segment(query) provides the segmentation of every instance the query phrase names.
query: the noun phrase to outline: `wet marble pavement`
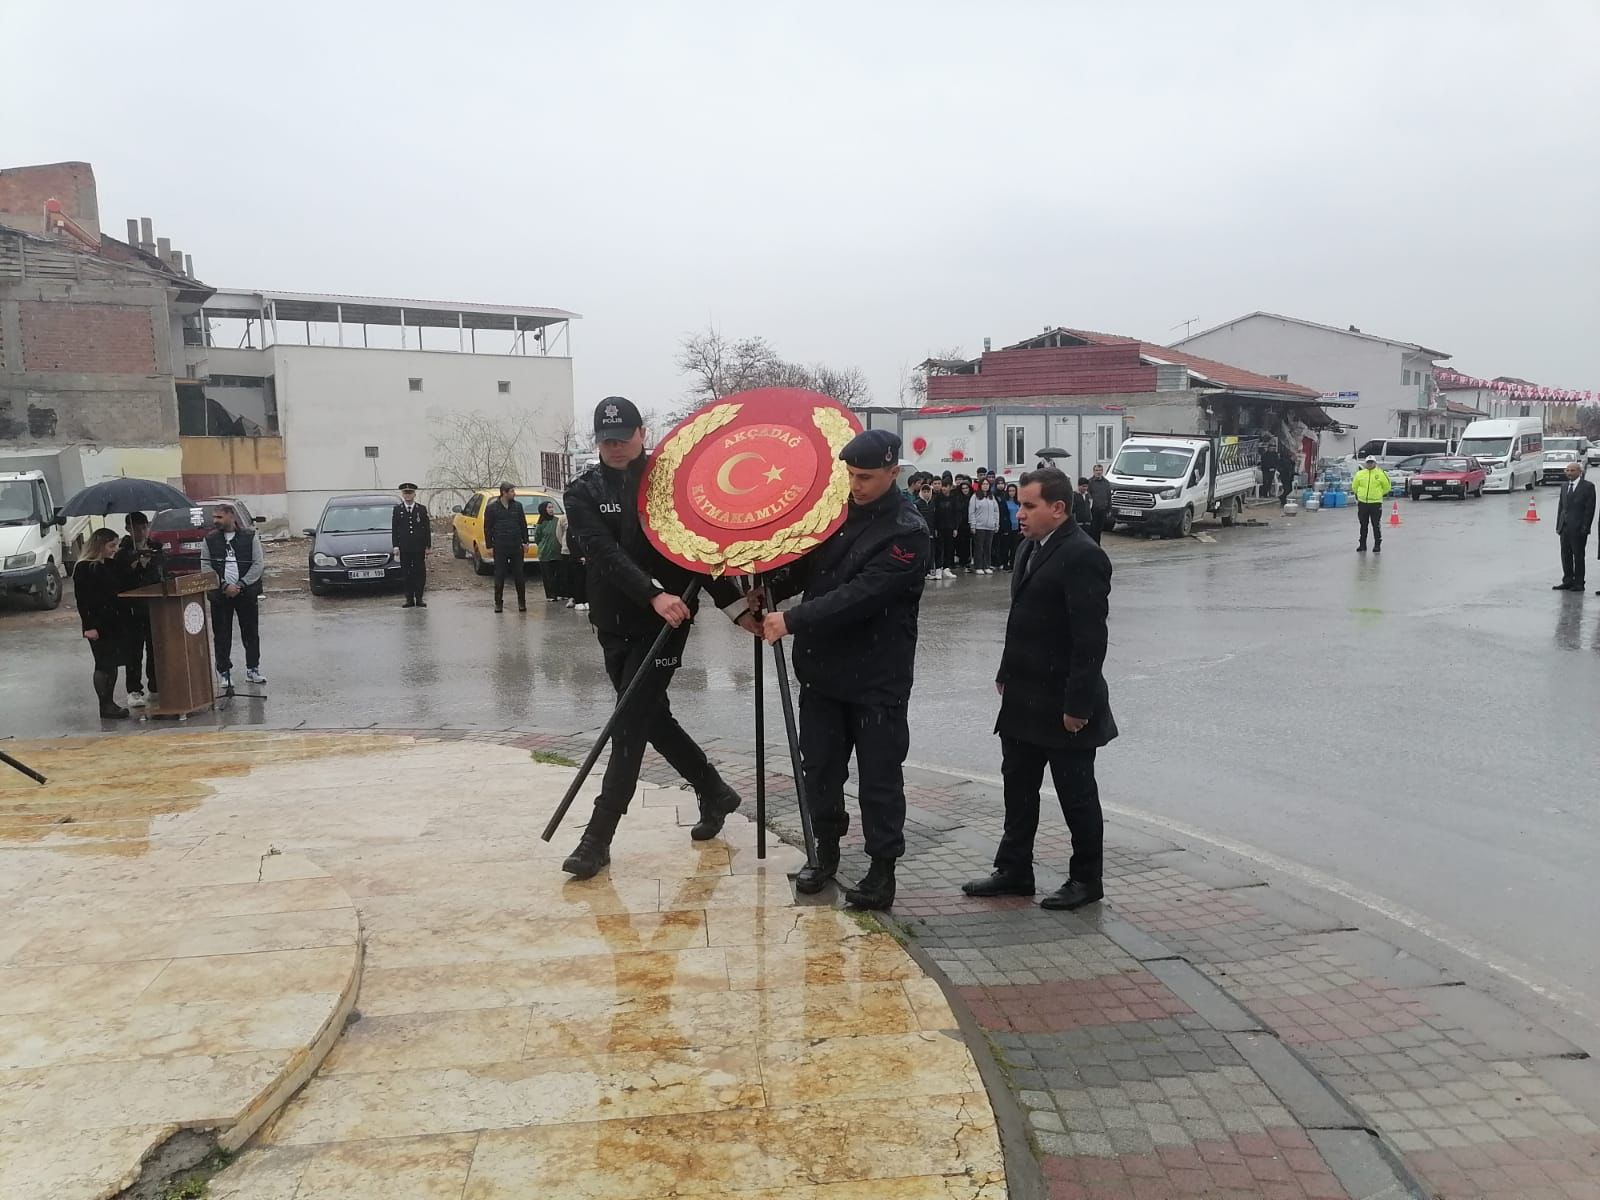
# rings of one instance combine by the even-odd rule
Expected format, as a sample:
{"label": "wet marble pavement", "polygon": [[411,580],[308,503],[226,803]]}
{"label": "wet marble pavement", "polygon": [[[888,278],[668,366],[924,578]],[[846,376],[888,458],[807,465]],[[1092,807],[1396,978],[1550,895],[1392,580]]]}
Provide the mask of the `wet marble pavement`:
{"label": "wet marble pavement", "polygon": [[[0,1138],[77,1133],[70,1155],[39,1156],[9,1181],[0,1165],[0,1195],[98,1196],[108,1172],[175,1125],[229,1125],[212,1093],[233,1082],[271,1097],[251,1069],[284,1050],[267,1030],[314,1025],[314,995],[326,1020],[340,993],[309,991],[340,951],[351,966],[357,919],[365,952],[354,1011],[312,1080],[276,1113],[208,1194],[223,1199],[582,1197],[586,1200],[732,1195],[769,1200],[996,1200],[1006,1194],[995,1118],[944,995],[885,931],[825,906],[797,906],[787,878],[797,854],[774,839],[766,862],[756,860],[753,824],[736,814],[720,839],[697,845],[686,834],[695,812],[688,792],[645,787],[618,835],[611,871],[577,884],[558,871],[586,805],[549,846],[536,836],[571,774],[505,744],[383,736],[199,734],[19,746],[53,781],[47,790],[0,783],[0,908],[0,996],[24,998],[0,1009]],[[73,1105],[107,1068],[117,1072],[119,1099]],[[156,1119],[141,1108],[143,1095],[171,1093],[187,1101]],[[138,787],[99,785],[100,774],[154,780]],[[84,1004],[107,1010],[86,1023]]]}

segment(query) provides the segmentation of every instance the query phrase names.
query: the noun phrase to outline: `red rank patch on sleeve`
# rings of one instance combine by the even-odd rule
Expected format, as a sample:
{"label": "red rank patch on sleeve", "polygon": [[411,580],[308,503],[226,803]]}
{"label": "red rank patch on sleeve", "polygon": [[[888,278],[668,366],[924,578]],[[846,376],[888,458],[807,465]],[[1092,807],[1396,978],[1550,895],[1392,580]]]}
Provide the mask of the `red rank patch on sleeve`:
{"label": "red rank patch on sleeve", "polygon": [[890,554],[897,562],[904,563],[910,563],[914,561],[916,557],[915,551],[910,549],[900,547],[896,545],[891,545],[890,550]]}

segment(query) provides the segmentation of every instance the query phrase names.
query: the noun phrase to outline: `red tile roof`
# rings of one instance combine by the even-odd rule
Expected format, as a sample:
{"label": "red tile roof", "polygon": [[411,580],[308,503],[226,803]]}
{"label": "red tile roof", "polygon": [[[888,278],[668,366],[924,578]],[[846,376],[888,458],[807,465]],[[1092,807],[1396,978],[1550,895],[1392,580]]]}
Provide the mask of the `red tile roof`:
{"label": "red tile roof", "polygon": [[1273,393],[1300,398],[1315,398],[1321,394],[1314,389],[1252,372],[1171,348],[1143,342],[1133,338],[1090,331],[1065,329],[1064,332],[1080,337],[1091,344],[1101,345],[1132,342],[1139,344],[1141,356],[1161,362],[1185,365],[1193,373],[1220,385],[1246,391]]}

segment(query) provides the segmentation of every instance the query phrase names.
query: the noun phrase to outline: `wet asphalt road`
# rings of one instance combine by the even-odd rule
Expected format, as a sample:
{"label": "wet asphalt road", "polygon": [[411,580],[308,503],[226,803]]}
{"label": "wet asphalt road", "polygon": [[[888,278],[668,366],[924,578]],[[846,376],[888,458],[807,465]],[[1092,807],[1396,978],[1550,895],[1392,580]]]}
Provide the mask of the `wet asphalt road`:
{"label": "wet asphalt road", "polygon": [[[1523,524],[1527,495],[1401,504],[1404,525],[1388,532],[1382,557],[1355,554],[1356,513],[1346,508],[1218,534],[1218,543],[1148,543],[1115,537],[1112,645],[1106,672],[1123,737],[1100,757],[1105,801],[1332,879],[1496,964],[1526,964],[1531,981],[1550,984],[1600,1012],[1600,961],[1592,926],[1600,905],[1597,721],[1600,698],[1600,568],[1583,597],[1548,590],[1559,576],[1553,490],[1538,492],[1543,522]],[[598,727],[611,707],[592,637],[580,615],[534,598],[527,615],[491,613],[487,579],[481,592],[436,593],[426,611],[402,611],[393,597],[270,596],[263,618],[268,701],[233,700],[230,710],[189,724]],[[1007,576],[931,584],[925,599],[912,720],[912,760],[974,776],[998,776],[992,677],[1005,620]],[[102,730],[90,707],[89,662],[72,619],[52,621],[0,612],[0,733],[23,737]],[[750,728],[751,641],[714,614],[694,638],[673,693],[687,728],[710,737]]]}

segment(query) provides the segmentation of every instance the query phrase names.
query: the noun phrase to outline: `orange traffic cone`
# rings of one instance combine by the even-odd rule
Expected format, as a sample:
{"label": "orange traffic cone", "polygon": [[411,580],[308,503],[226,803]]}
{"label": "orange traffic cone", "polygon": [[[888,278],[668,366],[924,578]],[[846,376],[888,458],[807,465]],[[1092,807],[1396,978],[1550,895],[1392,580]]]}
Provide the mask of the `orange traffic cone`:
{"label": "orange traffic cone", "polygon": [[1536,510],[1536,503],[1534,498],[1530,497],[1529,505],[1523,519],[1524,522],[1535,523],[1541,521]]}
{"label": "orange traffic cone", "polygon": [[1393,502],[1391,515],[1388,523],[1391,527],[1398,526],[1402,524],[1397,502]]}

